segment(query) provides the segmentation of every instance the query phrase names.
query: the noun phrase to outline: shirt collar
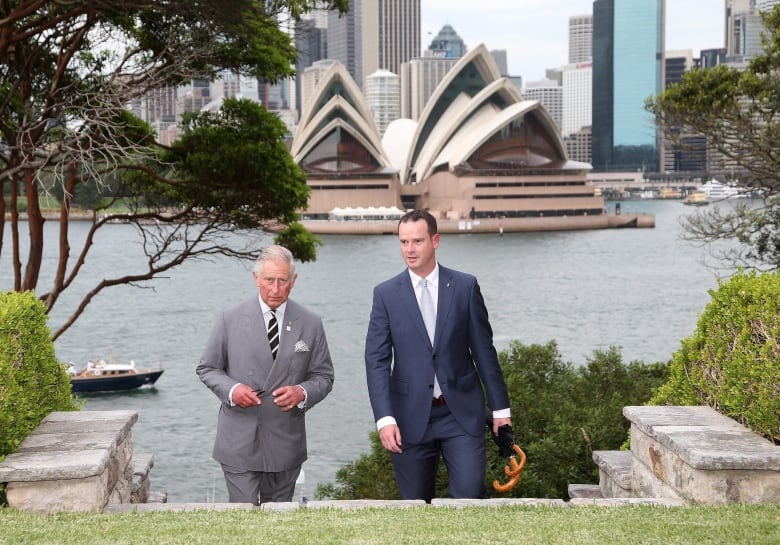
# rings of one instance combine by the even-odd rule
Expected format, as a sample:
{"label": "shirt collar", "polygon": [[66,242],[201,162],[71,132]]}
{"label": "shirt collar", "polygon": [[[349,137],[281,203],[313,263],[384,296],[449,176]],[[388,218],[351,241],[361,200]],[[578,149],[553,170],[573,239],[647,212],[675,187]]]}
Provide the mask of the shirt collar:
{"label": "shirt collar", "polygon": [[[281,321],[281,318],[285,313],[287,301],[283,302],[276,310],[277,319]],[[258,299],[261,307],[262,314],[265,316],[270,312],[270,308],[258,295]]]}
{"label": "shirt collar", "polygon": [[[435,267],[427,277],[425,277],[428,281],[429,284],[432,289],[437,287],[439,282],[439,267],[437,262]],[[423,278],[415,273],[410,269],[408,269],[413,286],[416,288],[418,287],[420,282]]]}

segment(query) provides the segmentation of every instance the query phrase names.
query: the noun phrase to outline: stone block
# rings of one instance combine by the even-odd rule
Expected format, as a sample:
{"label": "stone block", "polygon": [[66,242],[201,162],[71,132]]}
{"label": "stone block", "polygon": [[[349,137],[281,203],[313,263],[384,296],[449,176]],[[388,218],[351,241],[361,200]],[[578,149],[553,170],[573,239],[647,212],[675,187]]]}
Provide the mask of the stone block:
{"label": "stone block", "polygon": [[8,455],[0,465],[0,482],[31,481],[39,480],[43,481],[79,479],[103,474],[108,464],[110,456],[109,449],[86,449],[79,451],[63,451],[15,452]]}
{"label": "stone block", "polygon": [[567,488],[567,493],[571,499],[582,498],[604,498],[599,484],[569,484]]}
{"label": "stone block", "polygon": [[89,512],[102,511],[108,502],[108,491],[105,472],[104,474],[77,479],[65,479],[44,481],[10,482],[6,485],[6,495],[9,506],[19,510],[28,511],[40,514],[50,514],[60,512]]}
{"label": "stone block", "polygon": [[630,451],[594,451],[592,456],[594,461],[599,466],[599,487],[602,497],[607,498],[624,498],[637,496],[631,489],[631,471],[632,455]]}
{"label": "stone block", "polygon": [[683,500],[678,492],[668,484],[657,477],[650,469],[634,457],[632,465],[632,486],[635,496],[649,498],[662,498]]}
{"label": "stone block", "polygon": [[[635,458],[633,468],[634,482],[632,486],[643,495],[656,494],[670,495],[667,486],[683,499],[691,503],[711,505],[730,503],[767,503],[780,501],[780,448],[732,420],[706,407],[645,407],[642,411],[624,410],[624,414],[631,418],[631,450]],[[656,409],[656,415],[649,409]]]}
{"label": "stone block", "polygon": [[335,501],[331,500],[313,501],[308,501],[305,505],[307,509],[312,509],[335,508],[348,510],[378,507],[403,508],[418,507],[428,505],[422,500],[376,500],[366,499],[364,500],[341,500]]}

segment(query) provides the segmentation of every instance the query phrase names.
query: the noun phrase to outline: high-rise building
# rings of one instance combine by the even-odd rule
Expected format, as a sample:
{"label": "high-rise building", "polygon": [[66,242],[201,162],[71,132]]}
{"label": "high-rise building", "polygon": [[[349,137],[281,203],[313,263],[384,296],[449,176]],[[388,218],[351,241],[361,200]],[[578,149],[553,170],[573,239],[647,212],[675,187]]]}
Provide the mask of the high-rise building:
{"label": "high-rise building", "polygon": [[[676,172],[703,173],[706,169],[705,138],[700,136],[683,136],[680,144],[666,143],[664,150],[662,172]],[[693,50],[685,50],[667,51],[665,55],[665,88],[682,80],[684,74],[694,67]]]}
{"label": "high-rise building", "polygon": [[[582,127],[591,126],[592,122],[592,81],[593,77],[592,62],[591,61],[567,65],[562,68],[562,117],[561,126],[562,136],[565,138],[574,133],[579,132]],[[590,131],[589,133],[588,144],[590,141]]]}
{"label": "high-rise building", "polygon": [[339,61],[359,85],[362,78],[357,79],[357,60],[358,56],[357,45],[361,28],[359,11],[362,5],[362,0],[349,0],[347,13],[340,15],[336,12],[330,11],[328,15],[327,32],[327,57]]}
{"label": "high-rise building", "polygon": [[320,16],[319,18],[303,19],[296,24],[295,31],[295,41],[298,54],[296,65],[296,97],[295,108],[300,113],[303,107],[302,88],[302,75],[305,69],[309,67],[316,61],[326,58],[327,53],[326,48],[326,41],[327,27],[318,26],[322,24],[327,25],[327,17]]}
{"label": "high-rise building", "polygon": [[658,95],[662,90],[664,66],[664,22],[665,0],[595,0],[593,4],[593,61],[592,158],[594,169],[601,170],[657,171],[660,167],[661,147],[653,117],[644,107],[646,97]]}
{"label": "high-rise building", "polygon": [[420,0],[350,0],[348,14],[340,18],[331,12],[328,22],[328,57],[339,60],[343,64],[360,87],[364,88],[366,76],[382,69],[398,74],[402,63],[418,57],[420,53]]}
{"label": "high-rise building", "polygon": [[299,111],[303,115],[304,111],[309,107],[309,103],[317,86],[335,61],[332,59],[324,59],[313,62],[311,66],[305,68],[302,74],[298,74],[298,78],[301,83],[301,107]]}
{"label": "high-rise building", "polygon": [[576,15],[569,18],[569,64],[576,64],[590,61],[592,57],[593,17],[590,13],[586,15]]}
{"label": "high-rise building", "polygon": [[397,74],[384,70],[379,70],[366,78],[366,100],[380,135],[384,135],[385,130],[391,122],[401,117],[400,112],[401,99],[400,78]]}
{"label": "high-rise building", "polygon": [[490,53],[499,69],[499,73],[503,76],[508,75],[508,68],[507,51],[502,49],[503,50],[491,50]]}
{"label": "high-rise building", "polygon": [[563,99],[563,90],[557,81],[546,79],[536,81],[528,82],[525,87],[522,94],[523,98],[527,100],[539,100],[541,104],[555,122],[559,131],[560,131],[562,123]]}
{"label": "high-rise building", "polygon": [[432,56],[448,58],[454,59],[458,59],[465,55],[467,51],[466,45],[462,39],[451,25],[445,24],[431,42],[428,48]]}
{"label": "high-rise building", "polygon": [[764,30],[756,0],[726,0],[726,43],[727,55],[732,60],[747,60],[761,53],[762,47],[760,35]]}
{"label": "high-rise building", "polygon": [[424,57],[410,60],[402,65],[400,74],[401,90],[401,117],[415,120],[419,119],[426,105],[439,84],[450,70],[460,60],[453,58],[444,58],[437,56],[426,56],[432,53],[428,51]]}

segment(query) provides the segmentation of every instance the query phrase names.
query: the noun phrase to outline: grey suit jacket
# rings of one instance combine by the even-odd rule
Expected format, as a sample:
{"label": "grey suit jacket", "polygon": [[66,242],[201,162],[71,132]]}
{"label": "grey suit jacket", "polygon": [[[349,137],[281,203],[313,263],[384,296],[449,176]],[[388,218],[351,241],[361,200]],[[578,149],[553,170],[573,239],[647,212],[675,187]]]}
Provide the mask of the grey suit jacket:
{"label": "grey suit jacket", "polygon": [[[222,402],[219,413],[213,456],[218,462],[245,470],[275,472],[293,469],[301,465],[307,458],[306,435],[304,413],[324,399],[333,388],[334,371],[321,318],[288,298],[281,333],[281,341],[276,360],[272,359],[259,299],[255,297],[223,312],[214,325],[196,371],[200,379]],[[300,384],[307,392],[306,408],[284,412],[272,402],[271,392],[279,386]],[[256,389],[265,389],[262,405],[246,408],[231,405],[228,400],[230,390],[238,382]]]}

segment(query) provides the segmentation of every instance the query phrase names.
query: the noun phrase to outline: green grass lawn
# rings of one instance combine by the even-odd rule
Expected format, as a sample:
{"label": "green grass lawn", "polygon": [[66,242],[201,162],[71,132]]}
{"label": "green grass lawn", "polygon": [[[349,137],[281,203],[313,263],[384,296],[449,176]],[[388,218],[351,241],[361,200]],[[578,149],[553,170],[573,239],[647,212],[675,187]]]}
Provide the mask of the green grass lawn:
{"label": "green grass lawn", "polygon": [[503,545],[643,545],[707,545],[714,544],[777,545],[780,541],[780,504],[764,505],[734,505],[719,507],[674,507],[640,506],[571,508],[526,506],[451,508],[365,509],[349,511],[337,509],[302,509],[290,512],[236,511],[153,512],[140,514],[81,514],[73,513],[42,516],[5,509],[0,511],[0,545],[55,544],[60,545],[137,544],[205,544],[224,545],[245,544],[326,545],[419,544],[423,545],[478,544]]}

